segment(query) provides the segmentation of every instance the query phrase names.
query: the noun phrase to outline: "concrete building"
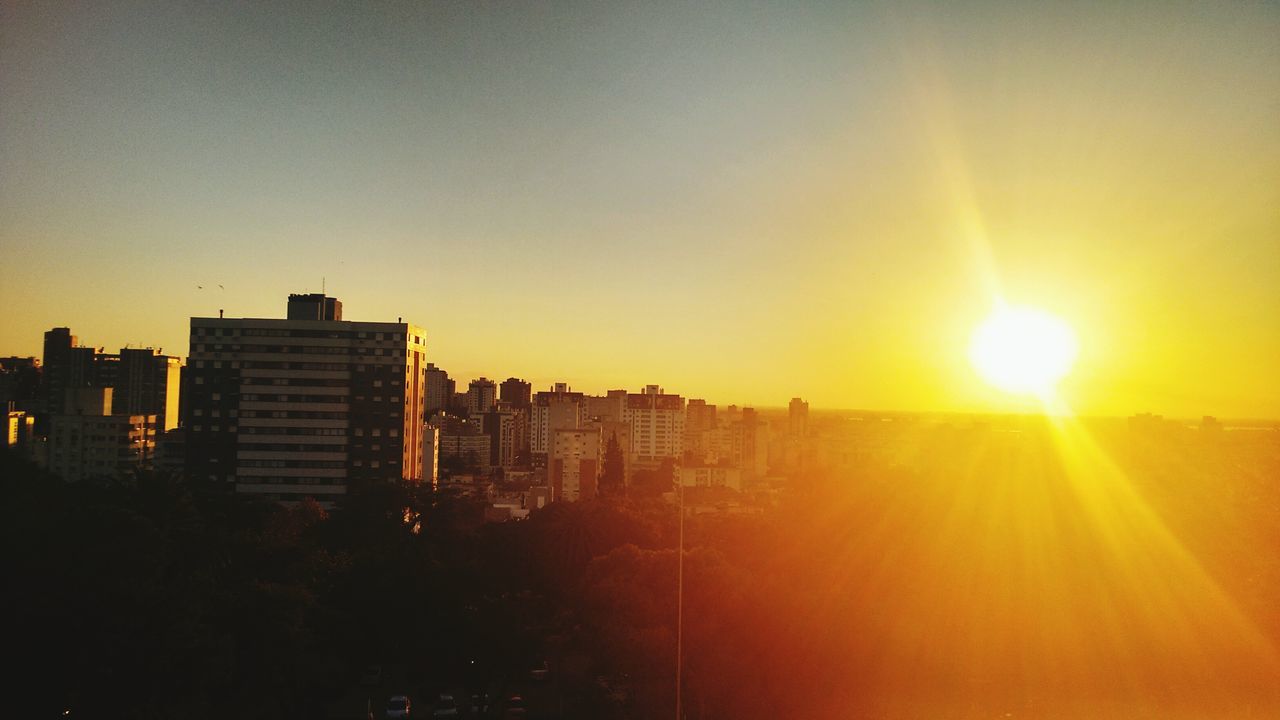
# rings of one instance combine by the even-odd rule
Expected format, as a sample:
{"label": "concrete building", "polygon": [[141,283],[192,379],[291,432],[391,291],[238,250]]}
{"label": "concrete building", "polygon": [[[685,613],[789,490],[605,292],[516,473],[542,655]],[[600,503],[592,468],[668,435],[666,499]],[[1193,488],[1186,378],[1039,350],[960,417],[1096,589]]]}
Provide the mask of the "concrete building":
{"label": "concrete building", "polygon": [[664,459],[680,460],[683,455],[685,411],[683,398],[679,395],[665,394],[661,388],[655,385],[648,385],[642,393],[628,394],[623,420],[630,425],[633,463],[637,469],[657,467]]}
{"label": "concrete building", "polygon": [[45,331],[42,360],[43,374],[39,391],[39,412],[46,417],[61,413],[67,391],[98,386],[95,364],[96,352],[94,348],[78,346],[77,337],[71,334],[69,328],[61,327]]}
{"label": "concrete building", "polygon": [[497,407],[478,416],[482,431],[491,438],[489,465],[510,468],[520,465],[522,460],[527,460],[528,436],[528,417],[525,411],[511,406],[505,403],[498,403]]}
{"label": "concrete building", "polygon": [[423,429],[423,462],[422,483],[429,484],[432,489],[438,488],[439,478],[440,446],[441,435],[439,428],[427,422]]}
{"label": "concrete building", "polygon": [[[290,313],[308,319],[192,318],[188,375],[189,402],[184,403],[188,474],[234,483],[235,491],[286,501],[311,497],[327,504],[341,499],[352,482],[388,481],[417,483],[423,478],[423,421],[426,346],[422,328],[403,322],[342,322],[340,303],[322,297],[292,295]],[[312,309],[327,319],[311,319]]]}
{"label": "concrete building", "polygon": [[155,454],[156,442],[156,415],[112,415],[112,388],[82,388],[67,391],[63,411],[51,417],[47,462],[50,471],[68,481],[76,481],[96,477],[112,477],[150,466]]}
{"label": "concrete building", "polygon": [[533,398],[530,422],[530,449],[536,464],[548,458],[551,450],[555,431],[561,429],[577,429],[583,427],[587,419],[587,403],[583,393],[572,391],[566,383],[556,383],[549,391],[536,393]]}
{"label": "concrete building", "polygon": [[448,373],[432,364],[428,363],[426,375],[425,413],[427,418],[438,412],[453,409],[453,398],[456,392],[456,382],[449,378]]}
{"label": "concrete building", "polygon": [[793,398],[789,404],[789,411],[788,434],[797,437],[804,437],[808,431],[808,425],[809,403],[799,398]]}
{"label": "concrete building", "polygon": [[39,396],[42,369],[40,360],[34,357],[11,357],[0,358],[0,409],[8,407],[15,410],[33,413],[40,411]]}
{"label": "concrete building", "polygon": [[555,431],[548,467],[548,478],[554,501],[573,501],[590,499],[596,496],[601,462],[600,432],[598,428],[559,429]]}
{"label": "concrete building", "polygon": [[738,491],[742,491],[742,470],[734,467],[695,465],[693,466],[681,466],[678,471],[679,483],[685,487],[719,487],[728,488]]}
{"label": "concrete building", "polygon": [[501,383],[499,400],[514,408],[527,410],[531,405],[531,384],[515,377],[511,377]]}
{"label": "concrete building", "polygon": [[606,422],[622,422],[625,414],[627,390],[609,390],[605,396],[590,396],[586,397],[588,419],[595,419]]}
{"label": "concrete building", "polygon": [[717,428],[717,409],[715,405],[707,404],[705,400],[699,399],[691,399],[687,401],[686,412],[684,447],[685,455],[700,461],[705,455],[706,451],[704,434]]}
{"label": "concrete building", "polygon": [[159,354],[153,349],[136,349],[122,348],[118,356],[118,367],[113,387],[113,414],[152,414],[157,416],[160,432],[176,428],[179,420],[179,402],[181,367],[181,358]]}
{"label": "concrete building", "polygon": [[4,446],[26,455],[30,454],[31,445],[35,439],[33,415],[21,410],[9,409],[6,414],[6,421],[4,437]]}
{"label": "concrete building", "polygon": [[482,377],[470,382],[466,397],[466,409],[468,414],[472,416],[478,416],[493,410],[497,401],[497,387],[494,381]]}
{"label": "concrete building", "polygon": [[491,447],[491,436],[478,431],[455,434],[442,430],[440,436],[439,455],[441,465],[460,465],[468,469],[483,471],[490,467]]}

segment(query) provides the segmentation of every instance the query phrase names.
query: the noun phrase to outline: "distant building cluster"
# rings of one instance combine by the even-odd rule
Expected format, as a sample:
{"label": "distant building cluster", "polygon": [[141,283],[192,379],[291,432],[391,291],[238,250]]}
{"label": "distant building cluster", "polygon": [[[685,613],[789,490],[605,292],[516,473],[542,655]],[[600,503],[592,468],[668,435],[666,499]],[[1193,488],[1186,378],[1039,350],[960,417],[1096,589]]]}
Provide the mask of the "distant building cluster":
{"label": "distant building cluster", "polygon": [[592,396],[558,382],[537,393],[526,379],[475,377],[462,386],[429,360],[425,330],[408,322],[355,322],[342,319],[342,302],[322,294],[289,295],[284,318],[191,317],[187,361],[152,348],[122,348],[116,354],[81,344],[68,327],[46,331],[42,358],[0,357],[0,399],[7,409],[6,444],[70,481],[117,475],[147,468],[165,469],[242,494],[288,503],[310,498],[333,507],[358,483],[393,482],[415,484],[489,499],[491,519],[520,518],[550,502],[585,500],[659,477],[660,490],[678,486],[743,491],[768,473],[775,441],[803,439],[807,433],[807,402],[792,400],[789,421],[776,439],[753,408],[719,407],[648,385],[636,393],[621,388]]}

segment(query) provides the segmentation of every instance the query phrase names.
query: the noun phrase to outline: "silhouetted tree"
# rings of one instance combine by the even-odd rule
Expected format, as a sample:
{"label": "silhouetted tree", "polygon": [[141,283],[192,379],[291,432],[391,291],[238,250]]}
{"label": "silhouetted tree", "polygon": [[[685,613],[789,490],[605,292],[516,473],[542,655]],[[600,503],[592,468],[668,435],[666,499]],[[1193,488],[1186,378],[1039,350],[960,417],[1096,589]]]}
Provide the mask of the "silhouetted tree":
{"label": "silhouetted tree", "polygon": [[620,494],[624,487],[624,462],[621,448],[618,442],[616,433],[611,433],[605,451],[600,483],[601,495],[613,495]]}

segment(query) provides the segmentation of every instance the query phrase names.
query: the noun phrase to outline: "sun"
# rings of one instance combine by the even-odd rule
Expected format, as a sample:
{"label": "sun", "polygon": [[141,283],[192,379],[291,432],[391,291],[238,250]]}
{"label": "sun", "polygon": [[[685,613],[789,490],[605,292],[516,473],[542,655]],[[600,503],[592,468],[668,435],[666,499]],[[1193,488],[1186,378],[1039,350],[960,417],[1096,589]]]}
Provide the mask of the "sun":
{"label": "sun", "polygon": [[1079,350],[1075,333],[1067,323],[1046,311],[1031,307],[1003,306],[994,311],[974,330],[969,349],[970,361],[981,377],[992,385],[1009,393],[1035,395],[1043,398],[1052,394],[1057,384],[1070,371]]}

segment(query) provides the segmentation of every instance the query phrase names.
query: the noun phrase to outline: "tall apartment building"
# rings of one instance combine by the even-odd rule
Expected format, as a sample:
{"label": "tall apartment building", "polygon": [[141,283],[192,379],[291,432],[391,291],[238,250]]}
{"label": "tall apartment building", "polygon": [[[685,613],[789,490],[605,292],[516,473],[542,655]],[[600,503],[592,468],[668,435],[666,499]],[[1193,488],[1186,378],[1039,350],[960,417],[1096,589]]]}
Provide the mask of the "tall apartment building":
{"label": "tall apartment building", "polygon": [[112,414],[112,388],[81,388],[66,391],[62,411],[51,417],[47,458],[50,471],[68,481],[75,481],[95,477],[110,477],[148,466],[154,458],[156,443],[156,415]]}
{"label": "tall apartment building", "polygon": [[668,458],[679,460],[683,454],[685,411],[683,398],[679,395],[665,394],[661,388],[655,385],[648,385],[641,394],[628,394],[624,419],[631,427],[632,439],[631,444],[634,465],[639,469],[656,466]]}
{"label": "tall apartment building", "polygon": [[426,390],[425,394],[426,416],[429,417],[440,411],[452,409],[453,405],[453,398],[456,391],[456,382],[448,377],[448,373],[432,364],[428,363],[426,371]]}
{"label": "tall apartment building", "polygon": [[90,387],[99,386],[95,364],[96,352],[95,348],[78,346],[77,337],[71,333],[68,327],[52,328],[44,333],[42,364],[43,372],[39,393],[39,409],[45,417],[61,413],[67,391]]}
{"label": "tall apartment building", "polygon": [[155,414],[161,433],[177,427],[179,418],[179,397],[181,366],[181,358],[159,354],[155,349],[136,349],[122,348],[120,352],[114,385],[113,402],[113,414]]}
{"label": "tall apartment building", "polygon": [[549,456],[554,438],[553,432],[560,429],[577,429],[583,427],[587,419],[587,402],[582,392],[572,392],[566,383],[556,383],[550,391],[536,393],[533,398],[530,420],[530,450],[536,460],[545,459]]}
{"label": "tall apartment building", "polygon": [[403,322],[353,322],[341,320],[341,302],[316,295],[290,295],[288,315],[296,319],[257,319],[191,318],[188,392],[183,421],[186,431],[187,473],[234,483],[236,492],[262,495],[275,500],[297,500],[309,496],[326,503],[339,500],[353,481],[420,481],[424,473],[423,423],[426,345],[422,328]]}
{"label": "tall apartment building", "polygon": [[573,501],[590,499],[596,497],[601,463],[600,428],[582,428],[578,429],[557,429],[553,435],[552,449],[548,465],[548,478],[554,501]]}
{"label": "tall apartment building", "polygon": [[497,387],[494,381],[482,377],[470,382],[467,394],[467,413],[473,417],[493,410],[497,401]]}
{"label": "tall apartment building", "polygon": [[525,410],[513,407],[501,401],[494,409],[478,416],[483,433],[491,437],[489,465],[497,467],[510,468],[527,461],[525,456],[528,444],[528,417]]}
{"label": "tall apartment building", "polygon": [[499,385],[500,391],[499,400],[515,408],[522,409],[528,409],[531,404],[531,383],[514,377],[510,377]]}
{"label": "tall apartment building", "polygon": [[807,434],[808,426],[809,403],[799,398],[792,398],[789,404],[789,416],[788,431],[789,435],[797,437],[803,437]]}
{"label": "tall apartment building", "polygon": [[605,396],[590,396],[586,397],[587,405],[587,415],[589,419],[595,419],[605,422],[622,422],[626,407],[626,398],[628,394],[626,390],[609,390]]}
{"label": "tall apartment building", "polygon": [[717,425],[716,419],[717,407],[701,399],[691,399],[687,402],[685,424],[684,451],[686,455],[692,455],[695,460],[702,460],[706,452],[705,433],[715,429]]}

